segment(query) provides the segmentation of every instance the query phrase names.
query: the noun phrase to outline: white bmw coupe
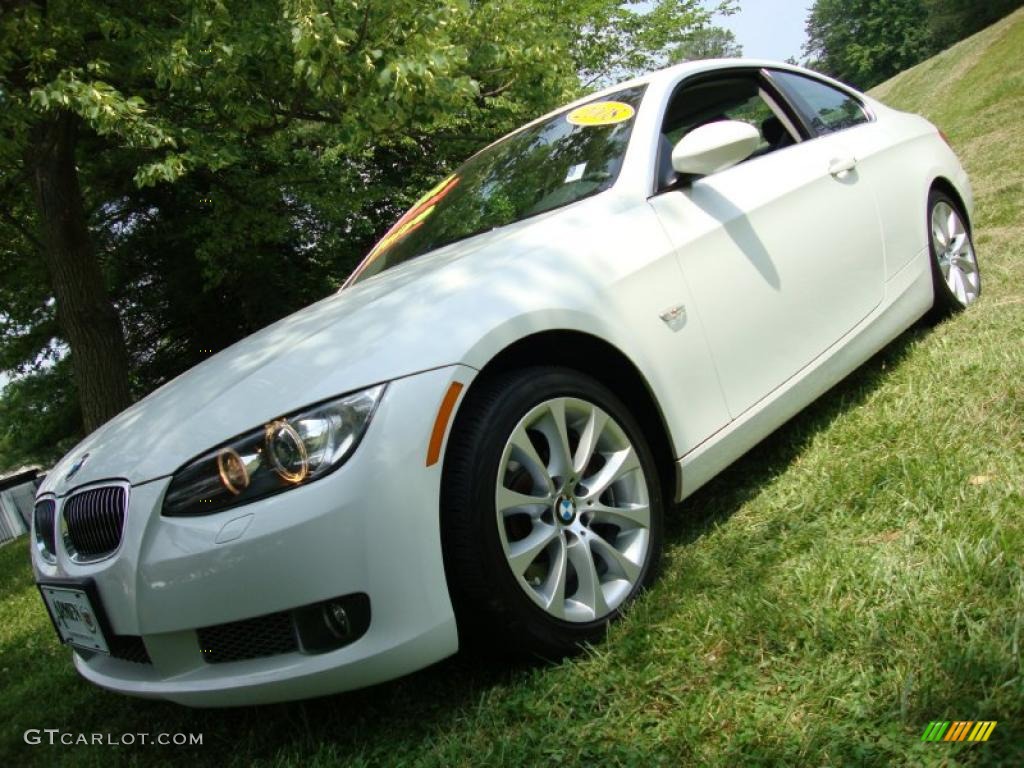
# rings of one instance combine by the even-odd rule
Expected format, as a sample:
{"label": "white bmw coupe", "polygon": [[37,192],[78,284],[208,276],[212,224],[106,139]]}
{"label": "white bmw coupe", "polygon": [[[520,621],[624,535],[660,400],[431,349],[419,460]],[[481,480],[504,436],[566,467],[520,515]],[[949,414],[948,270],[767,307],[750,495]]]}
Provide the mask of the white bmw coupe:
{"label": "white bmw coupe", "polygon": [[687,63],[612,88],[542,117],[479,152],[422,198],[381,240],[339,292],[229,348],[159,389],[89,436],[50,472],[35,502],[31,557],[42,598],[81,675],[106,689],[197,705],[231,705],[309,697],[378,683],[437,662],[480,634],[533,653],[556,657],[595,640],[651,582],[663,547],[662,515],[924,315],[940,318],[971,305],[981,290],[970,225],[972,197],[967,176],[940,131],[921,117],[896,111],[829,78],[775,62],[733,60]]}

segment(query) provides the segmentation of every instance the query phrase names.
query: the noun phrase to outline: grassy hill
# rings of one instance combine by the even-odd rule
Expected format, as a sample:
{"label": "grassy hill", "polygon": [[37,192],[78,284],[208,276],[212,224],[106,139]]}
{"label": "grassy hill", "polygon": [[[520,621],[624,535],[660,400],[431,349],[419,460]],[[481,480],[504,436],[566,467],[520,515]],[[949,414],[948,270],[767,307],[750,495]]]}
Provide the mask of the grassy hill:
{"label": "grassy hill", "polygon": [[[984,247],[990,287],[996,292],[1017,287],[1021,282],[1002,270],[1011,267],[1001,260],[1007,246],[1016,235],[1019,255],[1019,234],[1024,218],[1024,9],[876,88],[870,94],[895,107],[923,114],[942,128],[951,139],[970,173],[978,202],[975,225],[979,228],[979,244]],[[1021,277],[1022,260],[1015,260],[1016,277]]]}
{"label": "grassy hill", "polygon": [[[578,659],[548,668],[510,667],[460,658],[391,685],[314,702],[249,710],[194,712],[159,703],[137,702],[99,691],[76,678],[65,651],[57,647],[27,570],[24,542],[0,549],[0,762],[7,765],[191,761],[192,765],[549,765],[582,763],[608,765],[1019,765],[1024,763],[1024,668],[1024,243],[1024,10],[875,90],[893,106],[923,112],[949,133],[971,172],[977,197],[977,236],[986,292],[975,309],[935,329],[912,330],[699,494],[672,517],[663,578],[604,644]],[[74,732],[202,732],[202,748],[26,747],[21,734],[27,728],[61,728]],[[930,720],[998,720],[986,744],[923,744],[919,739]]]}

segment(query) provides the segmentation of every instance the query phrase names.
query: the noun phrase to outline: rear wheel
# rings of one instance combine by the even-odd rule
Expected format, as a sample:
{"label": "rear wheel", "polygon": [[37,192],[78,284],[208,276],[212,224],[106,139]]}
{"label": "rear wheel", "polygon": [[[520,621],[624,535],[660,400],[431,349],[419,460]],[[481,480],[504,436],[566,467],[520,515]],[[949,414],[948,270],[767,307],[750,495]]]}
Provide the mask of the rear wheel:
{"label": "rear wheel", "polygon": [[662,500],[654,459],[638,426],[621,402],[599,382],[569,369],[539,367],[505,375],[474,387],[455,422],[446,459],[442,495],[442,530],[446,567],[463,635],[483,635],[488,642],[545,656],[560,656],[601,637],[607,626],[652,579],[661,550]]}
{"label": "rear wheel", "polygon": [[934,294],[934,303],[931,315],[933,320],[941,320],[963,310],[980,297],[981,281],[976,255],[966,217],[952,198],[941,191],[933,190],[929,197],[928,221]]}

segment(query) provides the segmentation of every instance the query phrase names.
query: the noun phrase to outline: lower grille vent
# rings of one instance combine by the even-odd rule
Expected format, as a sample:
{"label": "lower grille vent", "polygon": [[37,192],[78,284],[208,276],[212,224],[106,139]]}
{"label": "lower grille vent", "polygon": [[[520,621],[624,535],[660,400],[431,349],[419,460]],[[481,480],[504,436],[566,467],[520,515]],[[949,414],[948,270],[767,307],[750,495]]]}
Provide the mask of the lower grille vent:
{"label": "lower grille vent", "polygon": [[143,664],[152,664],[151,659],[141,637],[130,635],[118,635],[111,638],[109,645],[112,657],[125,661]]}
{"label": "lower grille vent", "polygon": [[265,657],[299,650],[291,612],[285,611],[249,619],[202,628],[197,631],[201,651],[206,663],[220,663]]}

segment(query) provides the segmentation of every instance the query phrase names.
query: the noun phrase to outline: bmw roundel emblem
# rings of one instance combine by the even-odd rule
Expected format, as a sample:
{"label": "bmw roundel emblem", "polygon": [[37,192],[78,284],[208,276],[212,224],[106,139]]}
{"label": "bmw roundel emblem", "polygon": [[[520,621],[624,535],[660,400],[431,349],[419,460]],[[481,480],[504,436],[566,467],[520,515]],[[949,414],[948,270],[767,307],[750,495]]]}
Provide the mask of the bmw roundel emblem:
{"label": "bmw roundel emblem", "polygon": [[89,458],[90,453],[86,453],[75,460],[65,477],[65,481],[69,480],[79,471]]}
{"label": "bmw roundel emblem", "polygon": [[575,506],[571,499],[564,497],[560,500],[558,510],[559,516],[563,522],[568,523],[572,521],[575,511]]}

